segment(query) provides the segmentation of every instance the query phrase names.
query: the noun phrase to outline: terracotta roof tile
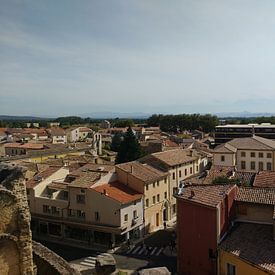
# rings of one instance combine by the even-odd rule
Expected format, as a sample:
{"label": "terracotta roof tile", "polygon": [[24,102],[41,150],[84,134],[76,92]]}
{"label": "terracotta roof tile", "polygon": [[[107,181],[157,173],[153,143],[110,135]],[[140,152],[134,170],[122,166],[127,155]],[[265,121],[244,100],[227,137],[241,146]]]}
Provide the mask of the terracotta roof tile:
{"label": "terracotta roof tile", "polygon": [[212,207],[216,207],[225,197],[225,195],[229,193],[232,189],[237,188],[235,185],[191,185],[183,188],[182,189],[182,193],[177,195],[176,196],[177,199],[182,199],[191,202],[193,202]]}
{"label": "terracotta roof tile", "polygon": [[125,185],[117,181],[109,183],[108,183],[96,186],[97,187],[91,188],[98,192],[102,193],[104,196],[105,192],[107,196],[123,204],[125,204],[138,200],[142,198],[142,194],[141,194]]}
{"label": "terracotta roof tile", "polygon": [[26,182],[26,188],[33,188],[41,182],[41,180],[43,180],[49,177],[59,170],[62,167],[58,166],[53,166],[41,172],[36,175],[31,179]]}
{"label": "terracotta roof tile", "polygon": [[6,148],[17,148],[30,149],[37,150],[44,149],[44,145],[43,144],[35,143],[23,143],[25,144],[17,143],[7,143],[3,146]]}
{"label": "terracotta roof tile", "polygon": [[175,150],[171,150],[163,152],[153,153],[152,156],[157,159],[169,166],[173,166],[188,162],[198,159],[198,157],[190,156],[190,151],[182,149],[173,149]]}
{"label": "terracotta roof tile", "polygon": [[[69,182],[68,187],[88,188],[89,188],[94,184],[101,178],[101,174],[96,172],[85,172],[85,173],[80,175],[80,176],[70,183]],[[68,176],[70,176],[69,174]]]}
{"label": "terracotta roof tile", "polygon": [[146,183],[147,183],[159,180],[167,176],[169,174],[154,168],[151,166],[147,164],[143,164],[137,161],[132,161],[134,162],[129,162],[116,165],[116,167],[128,173],[130,173],[135,177],[141,180]]}
{"label": "terracotta roof tile", "polygon": [[275,172],[273,171],[260,171],[257,175],[256,173],[255,179],[253,185],[253,186],[258,187],[271,187],[275,188]]}
{"label": "terracotta roof tile", "polygon": [[238,149],[245,149],[249,150],[253,149],[260,150],[266,150],[275,149],[275,141],[257,136],[252,136],[254,137],[238,138],[234,139],[228,142],[227,144],[229,144],[234,147]]}
{"label": "terracotta roof tile", "polygon": [[238,193],[235,200],[237,201],[254,203],[263,204],[275,205],[275,188],[266,188],[248,187],[240,187],[238,191]]}
{"label": "terracotta roof tile", "polygon": [[269,273],[275,274],[275,248],[274,241],[272,238],[272,225],[267,225],[239,223],[221,244],[220,248],[240,258],[253,264]]}

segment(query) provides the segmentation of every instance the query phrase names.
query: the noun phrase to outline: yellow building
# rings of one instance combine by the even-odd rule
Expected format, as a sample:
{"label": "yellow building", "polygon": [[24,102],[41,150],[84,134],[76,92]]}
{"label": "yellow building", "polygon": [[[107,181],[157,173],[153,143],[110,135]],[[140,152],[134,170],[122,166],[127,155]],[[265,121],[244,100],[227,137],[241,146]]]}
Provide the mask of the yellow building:
{"label": "yellow building", "polygon": [[275,274],[275,246],[272,233],[273,227],[272,225],[249,223],[239,223],[234,226],[232,231],[221,244],[219,248],[219,254],[218,269],[220,275],[247,275]]}
{"label": "yellow building", "polygon": [[170,219],[169,215],[170,211],[169,192],[168,173],[163,172],[152,167],[146,164],[143,164],[137,161],[134,161],[116,165],[116,172],[119,182],[120,182],[141,193],[144,194],[144,222],[146,232],[151,232],[156,230],[163,226],[163,222]]}

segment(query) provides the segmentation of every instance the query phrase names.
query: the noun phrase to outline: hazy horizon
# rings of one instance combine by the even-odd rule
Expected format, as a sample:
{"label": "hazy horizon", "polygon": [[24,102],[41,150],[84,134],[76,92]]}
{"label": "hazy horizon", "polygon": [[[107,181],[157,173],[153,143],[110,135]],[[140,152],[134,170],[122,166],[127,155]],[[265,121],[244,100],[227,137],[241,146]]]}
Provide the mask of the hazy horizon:
{"label": "hazy horizon", "polygon": [[31,0],[22,1],[14,0],[0,0],[0,114],[12,115],[57,116],[98,112],[141,113],[194,113],[247,112],[260,113],[273,112],[275,104],[274,92],[275,84],[275,54],[273,45],[275,41],[275,1],[229,1],[207,0],[189,1],[185,0],[169,2],[163,0],[137,1],[109,1],[105,0],[93,1],[84,0],[80,2],[68,0],[53,1]]}

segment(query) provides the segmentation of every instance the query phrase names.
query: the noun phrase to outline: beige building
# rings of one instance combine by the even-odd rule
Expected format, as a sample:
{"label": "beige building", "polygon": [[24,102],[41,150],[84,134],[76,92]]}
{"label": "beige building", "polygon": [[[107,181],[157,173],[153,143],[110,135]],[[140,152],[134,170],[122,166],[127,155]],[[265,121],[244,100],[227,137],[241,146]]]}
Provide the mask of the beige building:
{"label": "beige building", "polygon": [[173,195],[178,192],[179,184],[186,179],[199,173],[204,169],[208,162],[207,157],[201,155],[194,150],[175,149],[163,152],[155,153],[149,155],[137,161],[116,165],[116,172],[119,181],[144,194],[144,205],[145,231],[150,232],[158,229],[163,226],[164,221],[168,221],[176,216],[176,200]]}
{"label": "beige building", "polygon": [[143,205],[142,194],[116,181],[113,173],[114,169],[113,165],[93,164],[87,164],[71,172],[69,171],[69,167],[50,167],[46,170],[38,174],[31,180],[27,182],[28,199],[32,216],[32,227],[33,233],[36,238],[49,238],[52,240],[63,240],[85,246],[91,246],[94,244],[100,244],[104,245],[120,243],[130,238],[137,238],[140,236],[143,224]]}
{"label": "beige building", "polygon": [[67,142],[67,137],[65,132],[62,128],[58,127],[52,127],[48,129],[47,130],[47,131],[49,134],[53,144],[66,144]]}
{"label": "beige building", "polygon": [[186,179],[198,174],[204,170],[208,162],[207,156],[199,153],[195,150],[183,149],[176,149],[163,152],[154,153],[143,158],[140,161],[154,167],[159,170],[168,173],[168,197],[170,213],[168,215],[169,219],[170,219],[176,216],[176,200],[173,195],[177,192],[180,186]]}
{"label": "beige building", "polygon": [[241,138],[237,138],[216,147],[213,152],[214,158],[213,164],[220,166],[235,166],[238,171],[256,172],[264,170],[275,171],[275,141],[257,136],[254,135],[253,137]]}
{"label": "beige building", "polygon": [[154,231],[158,229],[162,226],[164,221],[170,219],[170,205],[168,200],[169,196],[168,173],[158,170],[146,164],[143,164],[137,161],[134,161],[116,165],[116,172],[118,181],[140,193],[144,194],[144,222],[145,232],[150,232]]}

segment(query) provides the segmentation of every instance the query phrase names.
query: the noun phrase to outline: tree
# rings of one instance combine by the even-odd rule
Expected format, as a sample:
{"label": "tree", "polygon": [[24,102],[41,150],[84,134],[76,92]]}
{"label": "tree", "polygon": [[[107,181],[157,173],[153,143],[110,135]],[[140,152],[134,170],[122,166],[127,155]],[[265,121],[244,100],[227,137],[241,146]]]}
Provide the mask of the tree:
{"label": "tree", "polygon": [[112,151],[118,152],[122,141],[123,139],[123,135],[120,133],[115,133],[115,134],[112,139],[111,147],[110,147]]}
{"label": "tree", "polygon": [[116,159],[116,163],[121,163],[135,160],[141,157],[142,151],[141,153],[141,148],[131,128],[132,127],[129,127],[124,135],[123,141],[121,143]]}

